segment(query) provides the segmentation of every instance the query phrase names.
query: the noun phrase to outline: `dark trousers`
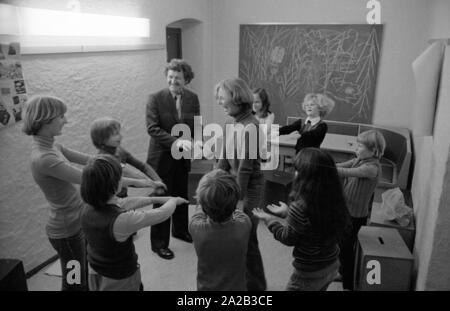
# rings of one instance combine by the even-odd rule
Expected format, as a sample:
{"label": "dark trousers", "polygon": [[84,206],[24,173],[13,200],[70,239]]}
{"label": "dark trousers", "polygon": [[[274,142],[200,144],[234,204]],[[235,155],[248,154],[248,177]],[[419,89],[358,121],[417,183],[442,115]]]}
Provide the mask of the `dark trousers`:
{"label": "dark trousers", "polygon": [[[183,235],[188,233],[188,204],[178,205],[172,217],[159,224],[151,226],[150,233],[151,249],[167,248],[169,246],[171,222],[172,218],[172,235]],[[167,195],[175,197],[182,197],[188,200],[188,173],[183,162],[181,161],[176,161],[167,174],[159,176],[166,185],[168,189]],[[158,208],[162,205],[156,205],[155,203],[154,208]]]}
{"label": "dark trousers", "polygon": [[86,250],[86,241],[81,230],[80,232],[73,236],[67,238],[57,239],[49,238],[50,243],[56,251],[60,260],[62,272],[62,291],[88,291],[88,270]]}
{"label": "dark trousers", "polygon": [[259,207],[263,188],[263,178],[251,181],[247,189],[247,194],[244,199],[244,212],[250,217],[252,224],[248,245],[246,266],[247,290],[252,291],[262,291],[266,290],[266,282],[262,258],[260,253],[257,235],[257,228],[259,221],[253,214],[252,211],[255,207]]}
{"label": "dark trousers", "polygon": [[340,270],[340,274],[342,275],[343,284],[343,288],[346,289],[353,290],[354,272],[357,236],[359,231],[361,227],[367,225],[367,217],[357,218],[351,217],[351,224],[345,233],[342,239],[339,244],[340,250],[340,256],[339,256],[341,264]]}

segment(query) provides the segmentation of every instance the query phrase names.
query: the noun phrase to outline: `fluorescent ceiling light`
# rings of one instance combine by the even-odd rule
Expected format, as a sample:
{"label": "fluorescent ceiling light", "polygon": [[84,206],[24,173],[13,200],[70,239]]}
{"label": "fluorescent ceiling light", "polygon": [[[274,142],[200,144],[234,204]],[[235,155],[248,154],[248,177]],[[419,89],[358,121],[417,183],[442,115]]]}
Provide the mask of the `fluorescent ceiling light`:
{"label": "fluorescent ceiling light", "polygon": [[[18,19],[19,34],[23,36],[41,36],[106,37],[144,37],[148,38],[150,35],[150,24],[149,19],[96,14],[92,14],[72,12],[9,6],[10,5],[0,5],[0,17],[6,16],[13,16],[12,12],[16,11],[16,15]],[[16,24],[11,18],[5,22],[0,22],[1,27],[3,23],[8,24],[5,31],[0,29],[0,33],[13,32]],[[13,35],[18,33],[9,33]]]}

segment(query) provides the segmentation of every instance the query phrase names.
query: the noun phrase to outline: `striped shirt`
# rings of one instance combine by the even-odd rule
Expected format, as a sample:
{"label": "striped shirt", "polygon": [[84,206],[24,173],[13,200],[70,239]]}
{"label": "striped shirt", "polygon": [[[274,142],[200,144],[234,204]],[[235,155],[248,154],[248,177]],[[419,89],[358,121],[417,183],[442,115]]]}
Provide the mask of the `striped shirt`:
{"label": "striped shirt", "polygon": [[345,178],[343,186],[349,212],[352,217],[357,218],[367,217],[368,215],[370,200],[378,184],[381,173],[381,168],[379,160],[375,158],[371,158],[363,159],[356,158],[342,163],[338,163],[337,166],[338,174]]}
{"label": "striped shirt", "polygon": [[327,238],[322,237],[319,233],[314,232],[310,221],[306,213],[304,203],[300,201],[298,202],[291,202],[289,206],[285,225],[283,225],[275,218],[270,219],[267,224],[269,229],[273,234],[275,239],[288,246],[294,246],[293,254],[294,258],[293,266],[298,270],[308,272],[320,270],[334,263],[337,259],[339,254],[339,250],[336,237],[334,236]]}

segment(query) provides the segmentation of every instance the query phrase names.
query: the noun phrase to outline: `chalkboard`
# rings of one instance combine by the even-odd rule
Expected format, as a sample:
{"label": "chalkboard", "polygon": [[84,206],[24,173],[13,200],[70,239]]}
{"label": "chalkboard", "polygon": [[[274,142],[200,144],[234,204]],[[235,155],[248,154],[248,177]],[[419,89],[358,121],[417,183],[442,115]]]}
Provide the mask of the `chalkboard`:
{"label": "chalkboard", "polygon": [[372,123],[372,119],[378,67],[381,46],[383,25],[354,24],[344,25],[280,25],[240,25],[239,68],[239,77],[243,79],[253,88],[261,87],[266,89],[269,95],[271,103],[271,111],[275,113],[277,123],[285,125],[287,116],[304,116],[301,104],[305,95],[312,92],[323,93],[327,95],[335,101],[335,108],[325,119],[359,123]]}

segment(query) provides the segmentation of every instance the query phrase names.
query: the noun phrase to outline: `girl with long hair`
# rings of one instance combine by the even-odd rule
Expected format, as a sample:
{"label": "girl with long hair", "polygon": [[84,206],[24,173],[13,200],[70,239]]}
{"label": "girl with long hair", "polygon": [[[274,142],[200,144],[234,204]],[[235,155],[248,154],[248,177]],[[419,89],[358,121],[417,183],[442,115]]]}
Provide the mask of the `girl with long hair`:
{"label": "girl with long hair", "polygon": [[[271,214],[265,212],[261,209],[255,209],[254,215],[264,221],[273,234],[275,239],[288,246],[294,246],[293,254],[294,258],[294,271],[287,286],[287,290],[326,290],[329,284],[337,277],[339,266],[339,252],[338,241],[348,223],[349,218],[342,187],[334,161],[329,154],[319,148],[305,148],[298,153],[294,161],[295,175],[289,200],[289,206],[281,202],[279,206],[270,204],[267,208]],[[280,218],[286,218],[285,224],[280,223]]]}

